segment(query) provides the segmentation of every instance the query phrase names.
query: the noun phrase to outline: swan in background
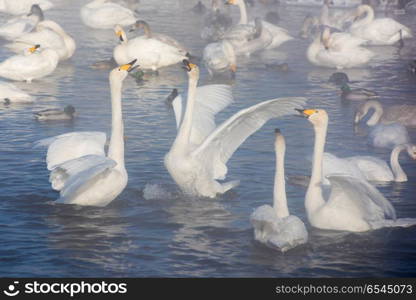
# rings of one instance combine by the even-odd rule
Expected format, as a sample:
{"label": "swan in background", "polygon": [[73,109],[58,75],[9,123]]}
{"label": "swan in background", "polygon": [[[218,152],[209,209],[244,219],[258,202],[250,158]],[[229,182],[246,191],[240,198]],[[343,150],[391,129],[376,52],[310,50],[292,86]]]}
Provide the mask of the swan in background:
{"label": "swan in background", "polygon": [[349,39],[345,34],[339,35],[331,34],[327,26],[322,33],[315,37],[315,38],[308,48],[306,54],[309,61],[315,65],[324,67],[341,69],[346,68],[351,68],[367,64],[374,55],[374,53],[367,49],[359,46],[360,40],[353,38]]}
{"label": "swan in background", "polygon": [[109,29],[114,28],[114,26],[118,24],[122,26],[128,26],[134,24],[137,19],[133,11],[127,8],[115,3],[110,2],[107,0],[93,0],[93,1],[83,6],[80,11],[82,20],[84,24],[90,27],[98,29]]}
{"label": "swan in background", "polygon": [[275,150],[276,160],[276,167],[274,183],[273,203],[273,207],[269,205],[263,205],[257,208],[250,216],[250,221],[254,228],[255,239],[265,245],[284,252],[295,247],[306,243],[308,239],[308,233],[304,224],[297,216],[290,215],[288,210],[285,186],[284,161],[285,151],[285,141],[283,136],[277,128],[276,130]]}
{"label": "swan in background", "polygon": [[416,224],[416,219],[408,218],[396,219],[396,215],[395,210],[389,201],[373,186],[366,181],[346,175],[334,175],[327,177],[331,184],[331,191],[328,198],[324,198],[322,188],[322,170],[324,149],[328,123],[328,116],[325,110],[319,109],[308,109],[306,110],[299,110],[303,116],[307,117],[309,122],[313,125],[315,136],[312,170],[312,174],[306,194],[305,199],[305,206],[309,222],[313,227],[330,230],[337,230],[357,232],[362,232],[381,228],[398,226],[405,227],[411,226]]}
{"label": "swan in background", "polygon": [[221,183],[217,181],[225,179],[227,172],[226,163],[239,146],[253,133],[257,131],[262,125],[270,119],[291,114],[294,108],[302,105],[306,102],[305,98],[294,97],[269,100],[239,111],[216,128],[214,115],[228,105],[233,100],[223,94],[219,94],[214,97],[215,101],[204,101],[204,108],[196,103],[197,84],[199,77],[199,68],[185,60],[184,63],[187,70],[189,79],[188,86],[188,95],[186,109],[175,140],[170,150],[165,157],[165,165],[171,176],[184,193],[196,196],[214,197],[225,192],[238,185],[238,181],[232,181]]}
{"label": "swan in background", "polygon": [[31,103],[35,101],[34,97],[31,96],[14,85],[14,84],[6,82],[0,81],[0,93],[1,99],[5,104],[16,103]]}
{"label": "swan in background", "polygon": [[106,206],[122,192],[127,184],[128,178],[124,160],[124,135],[121,98],[123,81],[134,67],[135,61],[130,63],[113,69],[109,76],[111,94],[112,116],[112,130],[107,156],[105,152],[106,133],[100,132],[73,132],[38,141],[37,146],[48,146],[46,161],[47,167],[51,172],[49,179],[53,188],[61,193],[57,203],[97,206]]}
{"label": "swan in background", "polygon": [[[368,40],[371,45],[392,45],[397,42],[402,38],[404,39],[412,37],[412,31],[407,27],[390,18],[374,18],[374,11],[372,7],[368,5],[360,5],[356,10],[354,14],[355,20],[349,29],[350,33],[358,37]],[[366,16],[359,20],[362,15]]]}
{"label": "swan in background", "polygon": [[134,31],[137,29],[143,29],[146,37],[149,38],[153,38],[178,49],[183,55],[189,55],[187,49],[179,42],[175,39],[169,36],[164,34],[156,33],[152,32],[148,23],[142,20],[137,20],[134,25],[133,25],[129,31],[130,32]]}
{"label": "swan in background", "polygon": [[346,13],[342,12],[340,13],[336,13],[331,15],[329,11],[329,6],[334,4],[335,3],[331,0],[324,0],[319,19],[320,23],[320,25],[328,26],[339,30],[344,30],[346,25],[349,21],[352,21],[352,14],[348,12]]}
{"label": "swan in background", "polygon": [[137,58],[139,60],[141,69],[150,69],[155,71],[162,67],[164,67],[178,63],[188,58],[183,52],[177,48],[162,42],[157,39],[144,36],[137,37],[127,41],[127,37],[123,29],[120,25],[115,25],[114,31],[120,40],[120,44],[115,47],[113,53],[114,60],[120,65]]}
{"label": "swan in background", "polygon": [[380,123],[383,124],[387,124],[398,123],[404,126],[409,127],[416,127],[416,105],[404,104],[396,105],[392,105],[384,108],[380,102],[375,100],[371,100],[366,102],[357,108],[355,116],[355,122],[356,124],[362,120],[369,112],[371,109],[375,110],[366,124],[370,126],[373,126]]}
{"label": "swan in background", "polygon": [[9,20],[4,24],[0,25],[0,37],[1,37],[7,40],[13,40],[19,37],[24,34],[32,31],[38,23],[44,20],[44,16],[42,10],[37,4],[32,6],[29,14],[16,17]]}
{"label": "swan in background", "polygon": [[395,146],[393,149],[390,156],[390,168],[385,161],[375,157],[369,156],[357,156],[345,158],[350,162],[358,167],[365,176],[367,180],[372,181],[383,181],[387,182],[391,181],[398,182],[406,182],[408,179],[406,174],[400,165],[399,160],[399,156],[402,151],[406,150],[406,151],[410,158],[416,159],[416,145],[410,144],[403,144]]}
{"label": "swan in background", "polygon": [[75,108],[71,105],[67,105],[63,110],[61,109],[48,109],[37,112],[34,114],[36,119],[39,121],[47,121],[66,120],[71,120],[75,117],[76,113],[75,112]]}
{"label": "swan in background", "polygon": [[377,93],[373,91],[364,88],[360,88],[352,89],[350,87],[347,83],[344,83],[341,87],[341,97],[343,100],[356,101],[362,101],[377,98],[379,97]]}
{"label": "swan in background", "polygon": [[233,47],[228,41],[225,40],[217,42],[211,43],[206,46],[203,51],[203,60],[208,71],[212,78],[216,74],[223,73],[229,70],[233,75],[236,71],[237,67],[237,60],[235,52]]}
{"label": "swan in background", "polygon": [[32,5],[36,4],[37,5],[44,11],[49,9],[53,7],[54,5],[50,1],[46,0],[17,0],[19,1],[13,0],[0,0],[0,12],[10,14],[17,15],[26,14],[30,12]]}
{"label": "swan in background", "polygon": [[211,11],[207,15],[204,20],[204,25],[201,31],[201,38],[207,41],[211,42],[218,41],[223,39],[226,32],[232,25],[232,19],[230,15],[222,12],[221,13],[219,0],[212,0]]}
{"label": "swan in background", "polygon": [[20,53],[30,45],[39,44],[44,48],[50,48],[54,50],[58,53],[60,60],[66,60],[70,58],[74,54],[76,47],[74,39],[68,34],[64,30],[60,25],[53,21],[49,20],[44,20],[46,21],[39,22],[34,31],[25,34],[15,40],[11,43],[5,45],[5,47],[12,51],[16,53]]}
{"label": "swan in background", "polygon": [[301,38],[306,39],[310,37],[311,36],[315,36],[320,32],[319,28],[320,22],[319,18],[316,17],[311,15],[312,14],[307,14],[304,19],[299,35]]}
{"label": "swan in background", "polygon": [[39,79],[53,73],[57,66],[59,60],[59,56],[55,50],[47,48],[37,52],[40,45],[35,45],[27,50],[26,54],[16,55],[13,56],[0,63],[0,76],[9,79],[17,81],[25,81],[29,83],[34,79]]}

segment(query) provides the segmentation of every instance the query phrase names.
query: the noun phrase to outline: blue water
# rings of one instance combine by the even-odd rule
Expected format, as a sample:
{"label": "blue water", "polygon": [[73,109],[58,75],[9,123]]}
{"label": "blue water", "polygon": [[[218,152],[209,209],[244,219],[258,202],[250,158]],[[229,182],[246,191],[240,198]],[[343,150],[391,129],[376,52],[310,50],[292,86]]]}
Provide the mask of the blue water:
{"label": "blue water", "polygon": [[[308,244],[283,254],[255,243],[249,217],[254,208],[272,201],[274,167],[273,128],[280,127],[287,141],[286,171],[288,175],[309,175],[313,140],[313,130],[306,120],[294,117],[272,120],[243,144],[229,162],[228,179],[241,179],[241,186],[216,199],[191,199],[181,196],[163,165],[163,158],[173,141],[176,131],[173,113],[163,102],[173,87],[186,92],[187,78],[185,73],[178,65],[162,70],[158,76],[148,76],[140,85],[131,78],[125,79],[123,99],[126,145],[126,165],[129,176],[129,183],[123,193],[107,207],[101,208],[54,204],[58,194],[49,186],[44,149],[32,149],[33,141],[76,130],[98,130],[110,133],[110,106],[108,72],[89,68],[94,62],[110,58],[117,39],[113,32],[89,29],[80,22],[79,9],[85,0],[61,1],[55,9],[45,12],[46,17],[59,22],[76,40],[78,48],[73,58],[61,64],[52,75],[31,84],[21,83],[16,84],[39,99],[34,105],[0,106],[0,276],[30,276],[237,277],[313,277],[416,276],[416,228],[385,229],[363,233],[332,232],[315,229],[307,225],[310,235]],[[354,136],[352,122],[356,104],[342,105],[336,88],[326,83],[333,70],[313,67],[304,57],[309,41],[296,39],[273,51],[242,59],[235,80],[231,82],[236,102],[218,116],[219,121],[224,120],[234,112],[264,100],[286,96],[304,96],[309,99],[308,107],[326,109],[330,117],[327,150],[341,156],[369,154],[388,160],[389,152],[370,148],[364,136]],[[416,103],[416,79],[406,72],[407,61],[400,59],[396,47],[376,47],[377,57],[368,67],[345,71],[356,86],[374,89],[379,93],[383,104]],[[155,31],[169,34],[181,41],[197,55],[201,55],[204,43],[198,36],[203,21],[189,11],[193,1],[158,1],[142,0],[140,16],[151,24]],[[380,191],[393,203],[399,217],[416,217],[416,163],[403,154],[401,162],[410,179],[407,183],[379,186]],[[67,104],[75,106],[80,115],[72,122],[41,123],[34,120],[32,113],[49,107],[62,107]],[[318,14],[320,9],[280,7],[281,25],[296,35],[306,12]],[[305,188],[288,185],[289,210],[307,223],[303,202]],[[291,72],[281,73],[265,68],[264,63],[287,62]],[[416,17],[409,15],[393,16],[416,31]],[[219,81],[209,79],[202,65],[201,84]],[[250,15],[264,15],[265,8],[257,6]],[[1,47],[0,60],[11,54]],[[410,136],[416,142],[416,133],[413,129]],[[238,15],[237,9],[233,9],[234,20]]]}

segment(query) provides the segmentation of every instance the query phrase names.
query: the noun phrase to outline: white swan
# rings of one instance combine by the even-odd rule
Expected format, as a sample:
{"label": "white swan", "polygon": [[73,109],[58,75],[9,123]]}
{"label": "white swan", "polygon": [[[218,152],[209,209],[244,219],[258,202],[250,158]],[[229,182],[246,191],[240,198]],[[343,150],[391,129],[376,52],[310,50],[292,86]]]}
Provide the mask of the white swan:
{"label": "white swan", "polygon": [[115,3],[110,2],[107,0],[93,0],[93,1],[83,6],[80,11],[82,20],[84,24],[90,27],[100,29],[107,29],[114,28],[114,26],[118,24],[122,26],[128,26],[134,24],[137,19],[133,11]]}
{"label": "white swan", "polygon": [[406,104],[392,105],[387,107],[383,107],[379,101],[375,100],[371,100],[366,102],[360,106],[358,108],[355,115],[355,123],[359,122],[368,114],[371,109],[375,110],[367,122],[367,125],[372,126],[378,124],[378,123],[385,124],[399,123],[407,127],[416,127],[416,105]]}
{"label": "white swan", "polygon": [[50,1],[46,0],[17,0],[19,1],[13,0],[0,0],[0,12],[16,15],[25,14],[29,13],[32,6],[32,5],[36,4],[40,6],[40,8],[44,11],[49,9],[53,7],[54,5]]}
{"label": "white swan", "polygon": [[276,130],[275,150],[276,156],[276,170],[274,182],[273,207],[269,205],[263,205],[257,208],[250,216],[250,221],[254,228],[255,239],[260,242],[268,246],[284,252],[295,247],[306,243],[308,239],[308,233],[304,224],[297,216],[290,215],[288,210],[285,186],[284,159],[285,151],[285,141],[283,136],[277,128]]}
{"label": "white swan", "polygon": [[35,146],[48,146],[47,157],[47,167],[51,172],[49,179],[53,189],[60,191],[60,198],[56,201],[59,203],[98,206],[106,206],[122,192],[127,184],[128,178],[124,160],[124,135],[121,97],[123,80],[127,77],[128,72],[132,70],[135,61],[128,64],[118,67],[111,71],[109,77],[111,93],[112,115],[112,130],[107,156],[105,152],[106,133],[100,132],[73,132],[42,140],[38,142]]}
{"label": "white swan", "polygon": [[44,20],[43,12],[39,6],[36,4],[32,5],[30,13],[26,15],[15,17],[9,20],[4,24],[0,25],[0,37],[1,37],[7,40],[13,40],[19,37],[24,34],[32,31],[39,22]]}
{"label": "white swan", "polygon": [[360,46],[360,45],[363,40],[353,38],[352,36],[343,33],[335,34],[331,34],[329,28],[325,28],[323,32],[315,38],[308,48],[306,54],[309,61],[315,65],[324,67],[341,69],[357,67],[368,63],[374,56],[373,52]]}
{"label": "white swan", "polygon": [[34,97],[31,96],[14,85],[14,84],[6,82],[0,81],[0,101],[6,104],[13,103],[31,103],[35,101]]}
{"label": "white swan", "polygon": [[165,34],[158,33],[152,32],[148,23],[142,20],[137,20],[134,25],[133,25],[129,31],[130,32],[134,31],[137,29],[143,29],[146,37],[149,38],[153,38],[178,49],[183,55],[187,55],[189,53],[188,52],[187,48],[175,39]]}
{"label": "white swan", "polygon": [[350,21],[352,21],[353,17],[351,13],[347,12],[343,12],[330,14],[329,10],[329,6],[334,4],[335,3],[331,0],[324,0],[323,6],[322,6],[319,19],[321,25],[328,26],[332,28],[335,28],[339,30],[344,30],[346,25]]}
{"label": "white swan", "polygon": [[46,76],[52,73],[56,68],[59,60],[59,56],[55,50],[47,48],[42,50],[39,52],[35,51],[41,46],[36,45],[28,49],[29,54],[22,54],[13,56],[0,63],[0,77],[18,81],[26,81],[29,83],[34,79],[38,79]]}
{"label": "white swan", "polygon": [[233,47],[228,41],[225,40],[217,42],[211,43],[206,46],[203,51],[203,60],[208,71],[212,78],[216,74],[225,72],[229,70],[233,75],[236,71],[237,67],[237,60],[235,52]]}
{"label": "white swan", "polygon": [[49,20],[44,20],[46,21],[39,22],[34,31],[25,34],[21,36],[15,40],[11,43],[5,45],[5,47],[12,51],[16,53],[20,53],[30,45],[39,44],[44,48],[50,48],[54,50],[58,53],[60,60],[66,60],[70,58],[74,54],[76,47],[74,39],[68,34],[64,30],[60,25],[53,21]]}
{"label": "white swan", "polygon": [[[229,0],[225,3],[238,6],[240,10],[240,19],[238,24],[233,26],[225,33],[224,38],[228,40],[233,46],[237,54],[245,54],[247,55],[259,50],[268,49],[273,49],[278,47],[285,42],[293,39],[288,33],[288,31],[282,28],[257,18],[254,21],[248,22],[248,17],[246,7],[244,0]],[[251,42],[250,46],[245,45],[249,42]],[[246,47],[246,49],[242,49],[242,47]]]}
{"label": "white swan", "polygon": [[411,226],[416,224],[416,219],[408,218],[396,219],[396,214],[394,209],[390,202],[374,187],[366,181],[362,180],[346,175],[333,175],[328,177],[331,184],[331,192],[328,198],[324,198],[322,191],[322,162],[328,123],[328,116],[325,110],[319,109],[308,109],[301,111],[302,115],[306,116],[308,120],[313,126],[315,134],[315,139],[311,179],[305,197],[305,206],[308,219],[311,225],[317,228],[331,230],[339,230],[356,232],[360,232],[377,229],[384,227],[402,226],[403,227]]}
{"label": "white swan", "polygon": [[205,107],[198,106],[195,97],[199,75],[199,68],[187,61],[183,61],[188,71],[189,81],[187,105],[177,136],[170,150],[165,157],[165,165],[171,176],[183,192],[196,196],[214,197],[219,193],[224,193],[237,185],[238,181],[221,183],[216,180],[224,180],[227,173],[226,163],[239,146],[253,133],[257,131],[269,119],[291,114],[291,110],[304,104],[307,99],[295,97],[269,100],[240,111],[216,128],[214,118],[215,114],[231,102],[229,97],[219,94],[214,97],[215,101],[204,101]]}
{"label": "white swan", "polygon": [[188,58],[182,51],[177,48],[162,42],[157,39],[144,36],[137,37],[127,41],[127,37],[122,27],[118,25],[113,29],[120,40],[120,44],[115,47],[113,52],[113,56],[118,65],[123,64],[134,59],[139,59],[141,69],[149,69],[156,71],[157,69],[178,63]]}
{"label": "white swan", "polygon": [[[390,18],[374,18],[374,11],[372,7],[368,5],[360,5],[355,12],[356,21],[350,26],[349,31],[352,34],[358,37],[368,40],[371,45],[392,45],[397,42],[402,38],[404,39],[412,37],[412,31],[407,27]],[[360,17],[365,14],[365,17],[359,20],[357,19]]]}

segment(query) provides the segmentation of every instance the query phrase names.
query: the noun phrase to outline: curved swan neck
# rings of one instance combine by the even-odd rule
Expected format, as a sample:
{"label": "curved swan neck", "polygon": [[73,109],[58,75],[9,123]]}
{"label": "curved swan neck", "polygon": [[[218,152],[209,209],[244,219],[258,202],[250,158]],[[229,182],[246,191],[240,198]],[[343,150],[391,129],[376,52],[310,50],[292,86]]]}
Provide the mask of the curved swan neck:
{"label": "curved swan neck", "polygon": [[145,35],[147,38],[151,38],[152,36],[152,32],[151,32],[149,24],[145,22],[142,22],[141,25],[144,31]]}
{"label": "curved swan neck", "polygon": [[383,110],[382,106],[379,102],[375,101],[368,101],[365,105],[364,110],[365,114],[364,115],[368,113],[369,109],[373,107],[374,111],[371,117],[367,122],[367,125],[372,126],[377,125],[380,120],[383,114]]}
{"label": "curved swan neck", "polygon": [[246,6],[244,0],[240,0],[239,2],[238,0],[238,4],[240,11],[240,19],[239,24],[246,24],[248,23],[248,19]]}
{"label": "curved swan neck", "polygon": [[285,145],[285,141],[283,136],[280,135],[276,137],[275,145],[276,167],[274,183],[273,206],[274,209],[278,218],[283,218],[289,216],[289,212],[287,204],[286,192],[285,187],[284,161],[285,151],[286,146]]}
{"label": "curved swan neck", "polygon": [[326,119],[318,125],[314,124],[315,139],[314,146],[313,162],[312,169],[312,173],[305,199],[305,207],[308,215],[312,214],[323,205],[325,204],[322,194],[322,171],[323,157],[326,137],[328,122],[327,116]]}
{"label": "curved swan neck", "polygon": [[108,153],[108,157],[112,159],[117,162],[116,168],[124,168],[124,129],[122,115],[122,107],[121,100],[122,82],[118,79],[110,78],[111,101],[112,111],[112,130],[109,148]]}
{"label": "curved swan neck", "polygon": [[361,20],[356,22],[356,24],[360,24],[360,26],[365,25],[371,23],[374,19],[374,10],[368,5],[363,5],[359,7],[361,11],[362,12],[358,15],[360,16],[364,14],[366,14],[365,18],[364,18]]}
{"label": "curved swan neck", "polygon": [[196,94],[196,90],[199,76],[194,74],[189,74],[188,89],[186,109],[184,115],[182,123],[180,127],[178,135],[175,143],[179,150],[183,150],[188,149],[190,138],[193,120],[193,116]]}
{"label": "curved swan neck", "polygon": [[407,145],[403,144],[397,146],[392,150],[390,158],[390,163],[391,167],[394,177],[394,181],[399,182],[403,182],[407,181],[407,176],[406,174],[401,167],[399,161],[399,156],[401,152],[407,148]]}

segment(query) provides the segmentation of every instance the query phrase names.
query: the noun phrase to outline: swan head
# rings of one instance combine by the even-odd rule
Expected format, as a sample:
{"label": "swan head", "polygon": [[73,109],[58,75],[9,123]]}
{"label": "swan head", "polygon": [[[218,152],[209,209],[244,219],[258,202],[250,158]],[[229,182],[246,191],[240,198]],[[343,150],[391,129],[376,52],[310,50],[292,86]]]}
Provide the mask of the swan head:
{"label": "swan head", "polygon": [[184,59],[183,62],[183,68],[188,72],[188,76],[191,78],[195,78],[195,79],[199,77],[199,68],[197,65],[190,62],[189,61],[189,60]]}
{"label": "swan head", "polygon": [[119,38],[120,42],[122,42],[126,41],[126,35],[124,31],[124,30],[121,25],[115,25],[114,30],[115,33],[118,38]]}
{"label": "swan head", "polygon": [[23,54],[26,56],[30,55],[36,52],[40,47],[40,45],[38,44],[36,45],[35,45],[29,48],[25,49],[25,50]]}
{"label": "swan head", "polygon": [[328,121],[328,115],[325,109],[296,109],[301,115],[307,118],[309,122],[311,122],[314,126],[315,127],[322,127],[327,125]]}
{"label": "swan head", "polygon": [[415,160],[416,160],[416,145],[412,144],[407,144],[406,147],[407,152],[410,157]]}
{"label": "swan head", "polygon": [[121,81],[125,79],[129,73],[139,67],[139,65],[135,65],[137,61],[137,59],[134,59],[134,60],[128,63],[115,68],[110,73],[110,80],[116,80]]}
{"label": "swan head", "polygon": [[240,0],[228,0],[224,3],[227,5],[238,5],[238,4]]}
{"label": "swan head", "polygon": [[374,10],[369,5],[365,4],[363,5],[358,6],[356,10],[355,11],[352,16],[354,17],[353,21],[355,22],[356,21],[364,14]]}
{"label": "swan head", "polygon": [[33,4],[31,7],[31,9],[27,16],[32,16],[32,15],[37,17],[39,21],[43,21],[44,19],[44,15],[42,10],[38,4]]}

